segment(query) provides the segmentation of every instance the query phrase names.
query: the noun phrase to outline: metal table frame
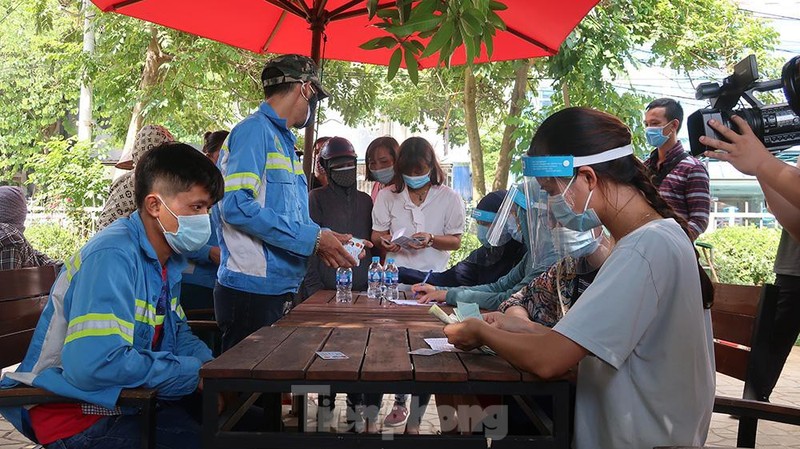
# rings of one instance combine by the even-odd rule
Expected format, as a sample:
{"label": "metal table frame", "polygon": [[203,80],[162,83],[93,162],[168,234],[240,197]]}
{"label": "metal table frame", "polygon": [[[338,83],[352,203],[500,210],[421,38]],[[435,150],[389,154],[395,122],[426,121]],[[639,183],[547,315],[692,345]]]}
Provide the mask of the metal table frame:
{"label": "metal table frame", "polygon": [[[570,428],[570,387],[567,381],[534,382],[530,381],[504,382],[488,381],[444,382],[403,381],[325,381],[205,378],[203,394],[203,428],[202,433],[204,449],[251,448],[265,448],[284,449],[306,447],[327,449],[376,448],[406,448],[413,444],[423,448],[450,449],[485,448],[569,448]],[[402,391],[411,393],[551,396],[553,409],[553,419],[545,424],[550,429],[550,435],[522,436],[509,436],[489,442],[483,435],[413,435],[386,434],[314,433],[303,433],[301,423],[301,431],[294,433],[282,432],[280,420],[280,393],[301,389],[304,393],[313,392],[315,388],[322,390],[357,393],[384,393],[388,391]],[[232,427],[244,411],[261,394],[266,395],[267,403],[278,409],[277,415],[272,414],[268,424],[271,431],[245,432],[226,430]],[[244,399],[235,410],[227,412],[223,417],[217,416],[218,393],[229,391],[244,393]]]}

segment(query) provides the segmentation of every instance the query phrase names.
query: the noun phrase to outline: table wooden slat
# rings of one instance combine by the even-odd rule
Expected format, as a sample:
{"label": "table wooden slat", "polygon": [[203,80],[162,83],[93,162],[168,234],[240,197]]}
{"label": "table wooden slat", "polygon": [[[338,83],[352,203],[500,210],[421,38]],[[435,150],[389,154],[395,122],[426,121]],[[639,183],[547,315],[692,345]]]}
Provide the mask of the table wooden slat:
{"label": "table wooden slat", "polygon": [[350,358],[343,360],[327,360],[317,357],[306,373],[306,379],[313,380],[359,380],[359,372],[364,356],[370,332],[369,328],[336,328],[332,332],[321,351],[340,351]]}
{"label": "table wooden slat", "polygon": [[388,323],[368,320],[364,321],[344,320],[320,320],[294,319],[284,321],[277,325],[283,327],[315,327],[338,328],[361,328],[378,327],[397,330],[404,330],[408,328],[436,329],[442,326],[431,322],[409,321],[399,321]]}
{"label": "table wooden slat", "polygon": [[411,360],[408,354],[409,349],[407,333],[405,329],[372,328],[371,331],[361,372],[361,379],[369,381],[390,381],[409,380],[413,379]]}
{"label": "table wooden slat", "polygon": [[224,359],[218,358],[207,363],[201,368],[200,376],[210,378],[249,378],[254,367],[265,358],[293,332],[295,328],[283,327],[264,327],[247,337],[225,353]]}
{"label": "table wooden slat", "polygon": [[462,352],[458,356],[466,369],[469,380],[517,381],[522,379],[521,373],[509,363],[497,356],[493,356],[486,354],[473,354]]}
{"label": "table wooden slat", "polygon": [[331,302],[335,296],[335,291],[327,290],[319,290],[303,301],[301,304],[327,304]]}
{"label": "table wooden slat", "polygon": [[[415,381],[435,381],[460,382],[468,380],[468,375],[457,354],[453,353],[440,353],[432,356],[412,355]],[[418,329],[409,329],[409,339],[411,350],[430,347],[424,340],[426,338],[438,338],[445,337],[441,327],[438,329],[424,330]]]}
{"label": "table wooden slat", "polygon": [[274,379],[304,379],[307,370],[316,357],[315,353],[321,349],[331,332],[331,328],[319,328],[306,327],[298,328],[254,368],[252,377]]}

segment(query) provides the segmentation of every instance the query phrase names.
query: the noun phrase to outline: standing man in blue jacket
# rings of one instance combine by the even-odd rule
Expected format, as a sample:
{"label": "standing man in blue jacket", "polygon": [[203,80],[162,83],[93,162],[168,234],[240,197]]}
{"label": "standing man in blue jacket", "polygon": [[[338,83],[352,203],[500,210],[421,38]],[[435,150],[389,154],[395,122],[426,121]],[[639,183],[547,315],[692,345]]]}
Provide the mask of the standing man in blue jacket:
{"label": "standing man in blue jacket", "polygon": [[296,137],[289,128],[303,128],[311,122],[318,102],[329,96],[320,84],[316,64],[309,58],[298,55],[284,55],[268,61],[261,76],[265,99],[256,111],[233,128],[223,149],[218,164],[225,180],[225,196],[213,213],[220,215],[218,231],[222,257],[214,294],[216,319],[222,332],[223,351],[228,349],[261,327],[271,325],[282,316],[285,302],[292,301],[305,275],[308,257],[315,253],[328,265],[335,268],[355,266],[356,262],[341,245],[352,237],[321,228],[309,218],[307,181],[300,162],[294,152]]}
{"label": "standing man in blue jacket", "polygon": [[223,179],[211,161],[189,145],[168,142],[147,152],[136,167],[135,197],[138,210],[129,217],[120,218],[97,234],[66,263],[52,289],[23,362],[0,383],[0,389],[21,383],[38,387],[78,401],[1,409],[3,415],[21,432],[39,444],[60,448],[126,449],[139,447],[140,430],[138,417],[116,406],[121,389],[143,387],[157,390],[158,401],[155,435],[159,448],[192,449],[201,447],[200,426],[182,399],[199,389],[199,367],[212,358],[210,349],[191,333],[179,301],[181,273],[187,264],[183,254],[197,250],[206,243],[211,232],[208,210],[223,195]]}

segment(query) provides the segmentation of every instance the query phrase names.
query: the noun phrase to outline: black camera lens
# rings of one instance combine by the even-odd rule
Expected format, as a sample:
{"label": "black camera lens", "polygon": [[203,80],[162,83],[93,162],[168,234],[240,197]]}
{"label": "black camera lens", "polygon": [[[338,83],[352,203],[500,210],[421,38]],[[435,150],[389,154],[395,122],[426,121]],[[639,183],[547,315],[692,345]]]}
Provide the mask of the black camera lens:
{"label": "black camera lens", "polygon": [[788,61],[784,66],[782,70],[782,81],[784,94],[789,105],[795,114],[800,115],[800,56],[795,56]]}

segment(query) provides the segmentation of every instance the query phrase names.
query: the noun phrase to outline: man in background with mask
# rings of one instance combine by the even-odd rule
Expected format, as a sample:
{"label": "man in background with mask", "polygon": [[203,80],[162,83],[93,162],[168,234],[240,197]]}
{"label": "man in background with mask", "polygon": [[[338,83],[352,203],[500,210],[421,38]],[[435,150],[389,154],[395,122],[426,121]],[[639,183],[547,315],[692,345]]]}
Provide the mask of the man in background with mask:
{"label": "man in background with mask", "polygon": [[[527,252],[524,244],[512,238],[510,233],[496,246],[491,245],[487,239],[488,229],[494,219],[507,193],[506,189],[489,193],[479,201],[472,215],[472,227],[481,245],[453,267],[443,272],[433,272],[427,279],[427,283],[440,287],[462,287],[488,284],[494,282],[511,271],[523,258]],[[424,281],[428,272],[399,266],[399,283],[413,285]]]}
{"label": "man in background with mask", "polygon": [[[319,153],[318,161],[328,180],[328,185],[313,189],[309,194],[309,210],[311,219],[318,225],[368,242],[372,231],[372,201],[369,195],[357,189],[357,155],[350,141],[341,137],[333,137],[325,141]],[[347,420],[350,426],[361,426],[360,422],[365,422],[367,431],[371,433],[377,432],[377,418],[382,395],[378,393],[364,394],[347,393]],[[327,266],[318,256],[311,256],[308,269],[300,292],[304,299],[321,289],[336,290],[336,268]],[[353,291],[366,291],[370,253],[370,248],[365,248],[366,258],[358,265],[353,267],[352,286]],[[329,404],[329,410],[333,410],[334,404],[330,396],[321,396],[319,404]],[[332,416],[323,414],[321,419],[330,420]]]}
{"label": "man in background with mask", "polygon": [[688,222],[691,237],[694,241],[707,228],[711,205],[709,185],[709,177],[706,167],[698,160],[685,151],[677,136],[683,121],[683,110],[679,103],[669,98],[660,98],[647,105],[645,116],[646,136],[648,144],[656,148],[644,162],[651,174],[651,179],[661,195],[674,210]]}
{"label": "man in background with mask", "polygon": [[283,315],[284,303],[292,301],[305,275],[308,257],[315,254],[326,264],[333,267],[356,265],[356,260],[341,246],[352,237],[321,228],[309,218],[307,183],[301,164],[294,152],[295,136],[289,128],[303,128],[311,122],[318,101],[329,96],[320,83],[316,66],[310,58],[298,55],[284,55],[268,61],[261,76],[265,99],[256,111],[234,127],[221,151],[218,166],[225,179],[225,196],[213,213],[218,215],[221,261],[214,295],[216,319],[222,332],[222,348],[226,350],[263,326],[271,325]]}
{"label": "man in background with mask", "polygon": [[[369,240],[372,228],[372,201],[369,195],[357,189],[357,155],[350,141],[341,137],[332,137],[323,144],[318,160],[328,179],[328,185],[313,189],[309,194],[309,211],[311,220],[319,226],[344,234],[350,234],[355,238]],[[336,290],[336,268],[327,266],[318,256],[311,256],[309,266],[303,285],[302,292],[304,299],[321,289]],[[366,291],[370,249],[366,248],[366,253],[368,257],[357,266],[353,267],[353,291]]]}

